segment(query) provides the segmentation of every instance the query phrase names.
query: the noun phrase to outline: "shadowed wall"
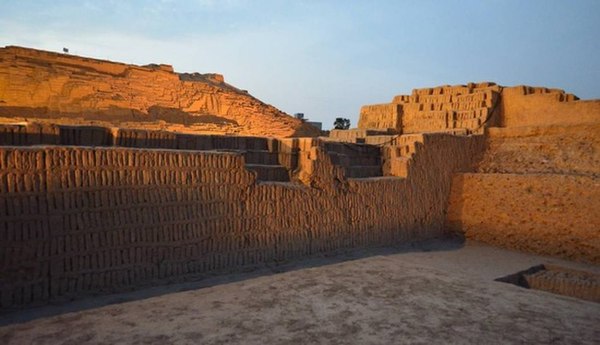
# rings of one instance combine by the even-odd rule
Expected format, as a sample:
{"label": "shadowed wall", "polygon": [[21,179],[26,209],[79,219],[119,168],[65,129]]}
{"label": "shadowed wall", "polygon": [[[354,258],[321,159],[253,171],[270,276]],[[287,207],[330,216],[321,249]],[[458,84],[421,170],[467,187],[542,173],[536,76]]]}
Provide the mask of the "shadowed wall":
{"label": "shadowed wall", "polygon": [[311,147],[305,158],[313,161],[311,173],[318,182],[318,189],[298,183],[257,183],[254,174],[244,168],[244,156],[234,153],[115,148],[55,147],[0,147],[0,266],[2,270],[0,298],[3,307],[42,302],[62,297],[109,291],[187,277],[348,248],[385,245],[434,237],[443,233],[443,225],[452,172],[469,170],[473,154],[481,149],[481,140],[440,135],[424,136],[424,144],[419,146],[407,178],[340,179],[327,155],[318,147]]}

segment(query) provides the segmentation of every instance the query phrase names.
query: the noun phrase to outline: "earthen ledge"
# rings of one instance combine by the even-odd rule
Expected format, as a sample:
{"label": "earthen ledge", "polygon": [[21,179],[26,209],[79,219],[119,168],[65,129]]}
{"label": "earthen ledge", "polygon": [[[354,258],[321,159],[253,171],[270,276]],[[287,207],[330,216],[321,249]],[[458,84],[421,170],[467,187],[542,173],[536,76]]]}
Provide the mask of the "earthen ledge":
{"label": "earthen ledge", "polygon": [[487,136],[490,138],[505,138],[524,137],[546,135],[561,134],[571,132],[577,132],[589,130],[600,131],[600,123],[591,123],[589,124],[556,125],[534,126],[506,127],[491,127],[487,128]]}
{"label": "earthen ledge", "polygon": [[372,182],[391,181],[397,181],[406,179],[405,177],[393,176],[379,176],[375,177],[355,178],[345,178],[350,182]]}
{"label": "earthen ledge", "polygon": [[179,149],[157,148],[142,148],[119,146],[92,146],[70,145],[53,145],[45,144],[43,145],[30,145],[26,146],[12,145],[0,145],[0,148],[5,149],[12,149],[22,151],[33,151],[43,149],[91,149],[95,150],[118,151],[150,152],[180,153],[209,154],[213,155],[213,154],[233,156],[242,156],[242,152],[214,150],[195,150]]}
{"label": "earthen ledge", "polygon": [[255,185],[260,186],[275,186],[284,187],[290,189],[308,189],[312,188],[301,183],[290,181],[256,181]]}
{"label": "earthen ledge", "polygon": [[515,177],[521,177],[534,178],[541,177],[539,178],[547,177],[545,178],[560,177],[579,177],[595,179],[600,179],[599,177],[593,175],[576,173],[556,173],[552,172],[546,173],[541,172],[529,173],[496,173],[474,172],[458,172],[454,175],[461,175],[469,177],[482,176],[491,177],[495,176],[500,177],[508,177],[506,178]]}

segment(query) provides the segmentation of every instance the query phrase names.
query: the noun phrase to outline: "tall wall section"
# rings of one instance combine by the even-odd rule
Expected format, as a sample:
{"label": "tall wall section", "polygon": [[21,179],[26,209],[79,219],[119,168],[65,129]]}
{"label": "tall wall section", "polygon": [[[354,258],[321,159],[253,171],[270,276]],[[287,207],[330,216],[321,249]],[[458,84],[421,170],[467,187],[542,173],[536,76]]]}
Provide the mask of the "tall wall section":
{"label": "tall wall section", "polygon": [[[592,124],[564,125],[576,121],[572,117],[556,118],[563,125],[530,126],[545,118],[528,117],[524,112],[523,127],[487,128],[486,149],[482,159],[474,173],[459,173],[454,177],[448,213],[448,227],[470,239],[488,243],[492,245],[591,263],[600,264],[600,123]],[[516,125],[517,118],[509,121]]]}
{"label": "tall wall section", "polygon": [[520,86],[506,87],[502,89],[502,99],[499,117],[499,127],[547,126],[552,125],[567,126],[600,123],[600,100],[580,100],[574,95],[559,89],[553,89],[541,87]]}
{"label": "tall wall section", "polygon": [[402,127],[402,121],[403,107],[397,104],[378,104],[376,105],[366,105],[361,108],[360,113],[358,128],[367,130],[368,129],[390,130],[395,132]]}
{"label": "tall wall section", "polygon": [[600,184],[597,178],[562,174],[467,173],[456,175],[453,181],[448,217],[448,227],[462,234],[467,238],[497,246],[540,254],[561,257],[565,259],[600,264]]}
{"label": "tall wall section", "polygon": [[177,130],[181,132],[203,133],[207,132],[281,137],[298,136],[316,136],[320,134],[319,130],[262,102],[243,91],[225,83],[222,76],[215,74],[178,74],[168,65],[139,66],[16,47],[0,48],[0,122],[11,122],[23,120],[46,119],[54,123],[71,124],[100,124],[108,126]]}
{"label": "tall wall section", "polygon": [[479,140],[442,135],[424,136],[424,144],[418,147],[408,178],[388,177],[365,179],[346,178],[321,148],[309,145],[302,156],[311,167],[312,184],[290,183],[257,183],[255,174],[244,167],[244,156],[238,153],[146,149],[43,146],[21,147],[0,147],[0,302],[3,307],[16,306],[99,292],[106,292],[248,266],[348,248],[385,245],[433,237],[442,233],[452,172],[469,170],[473,154],[482,148]]}
{"label": "tall wall section", "polygon": [[[576,96],[559,89],[525,86],[506,87],[490,83],[471,83],[466,85],[446,86],[413,90],[412,95],[398,95],[389,104],[366,106],[362,108],[359,129],[345,133],[332,131],[331,140],[372,143],[382,146],[386,171],[404,174],[411,161],[406,155],[406,145],[396,146],[394,142],[411,139],[410,133],[433,132],[447,132],[459,134],[484,133],[487,148],[474,172],[455,174],[447,219],[448,228],[461,234],[467,238],[499,246],[600,264],[600,225],[598,216],[600,209],[600,100],[579,100]],[[391,122],[399,123],[397,127],[389,129]]]}

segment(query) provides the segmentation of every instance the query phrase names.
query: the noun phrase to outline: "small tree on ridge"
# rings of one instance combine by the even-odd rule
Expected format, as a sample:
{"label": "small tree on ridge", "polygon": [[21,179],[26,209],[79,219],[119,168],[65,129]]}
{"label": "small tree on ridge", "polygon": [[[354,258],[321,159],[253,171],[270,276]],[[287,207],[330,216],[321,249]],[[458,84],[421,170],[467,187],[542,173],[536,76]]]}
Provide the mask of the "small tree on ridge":
{"label": "small tree on ridge", "polygon": [[346,118],[345,118],[340,117],[336,118],[333,125],[334,125],[334,129],[337,129],[346,130],[350,128],[350,120]]}

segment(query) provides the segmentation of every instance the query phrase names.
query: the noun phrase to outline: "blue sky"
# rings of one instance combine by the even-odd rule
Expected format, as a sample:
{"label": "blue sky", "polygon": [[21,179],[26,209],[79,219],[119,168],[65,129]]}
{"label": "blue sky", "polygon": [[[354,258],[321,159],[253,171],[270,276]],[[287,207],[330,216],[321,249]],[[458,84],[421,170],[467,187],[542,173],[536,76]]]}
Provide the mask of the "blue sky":
{"label": "blue sky", "polygon": [[356,126],[360,105],[389,102],[395,94],[410,93],[412,88],[480,81],[493,81],[506,85],[526,84],[562,88],[583,98],[600,98],[600,0],[472,0],[354,1],[196,0],[128,1],[0,0],[0,46],[18,45],[56,51],[66,47],[74,54],[138,64],[171,63],[178,72],[223,73],[228,82],[289,113],[304,112],[310,119],[323,122],[328,129],[336,116],[348,117]]}

